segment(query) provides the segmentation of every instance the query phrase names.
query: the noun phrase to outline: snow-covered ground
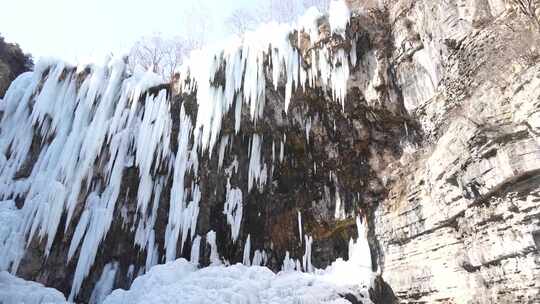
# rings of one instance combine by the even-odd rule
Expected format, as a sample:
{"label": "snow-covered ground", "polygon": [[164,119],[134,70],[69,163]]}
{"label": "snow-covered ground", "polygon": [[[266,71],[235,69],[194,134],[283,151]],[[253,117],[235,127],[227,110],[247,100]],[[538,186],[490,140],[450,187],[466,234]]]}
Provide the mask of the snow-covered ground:
{"label": "snow-covered ground", "polygon": [[324,270],[318,269],[312,272],[302,272],[288,269],[294,268],[294,261],[285,259],[282,271],[276,274],[265,267],[257,266],[248,266],[241,264],[226,266],[216,263],[206,268],[198,269],[195,263],[182,259],[153,267],[148,273],[136,278],[129,291],[117,289],[105,299],[104,304],[141,303],[202,303],[212,304],[217,303],[243,304],[270,303],[350,303],[343,295],[351,294],[364,304],[372,303],[369,299],[368,289],[375,274],[371,270],[371,256],[365,233],[365,226],[357,218],[357,225],[359,237],[356,241],[351,240],[349,246],[349,261],[338,259]]}
{"label": "snow-covered ground", "polygon": [[67,303],[63,294],[56,289],[44,287],[43,285],[35,282],[27,281],[16,277],[3,270],[0,274],[0,303],[5,304],[30,304],[53,303],[58,304],[63,303]]}
{"label": "snow-covered ground", "polygon": [[[200,269],[193,264],[183,259],[178,260],[162,265],[155,266],[151,271],[135,280],[129,290],[116,290],[105,299],[105,304],[138,303],[232,303],[338,303],[350,303],[341,296],[349,293],[362,294],[368,299],[367,293],[361,290],[360,286],[341,286],[331,282],[325,274],[307,273],[292,271],[275,274],[266,267],[256,266],[247,266],[240,264],[229,266],[212,266]],[[367,300],[363,303],[371,303]]]}

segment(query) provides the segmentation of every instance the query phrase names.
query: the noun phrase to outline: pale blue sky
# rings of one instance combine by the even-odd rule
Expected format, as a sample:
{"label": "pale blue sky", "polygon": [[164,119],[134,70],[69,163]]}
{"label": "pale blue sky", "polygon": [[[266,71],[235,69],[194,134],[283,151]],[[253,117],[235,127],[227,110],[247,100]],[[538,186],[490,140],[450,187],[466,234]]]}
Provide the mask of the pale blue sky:
{"label": "pale blue sky", "polygon": [[193,11],[202,11],[211,25],[208,35],[212,39],[218,39],[228,34],[225,20],[234,9],[242,7],[253,7],[257,1],[253,0],[109,0],[2,0],[0,19],[0,32],[8,41],[19,43],[25,52],[29,52],[36,58],[43,56],[53,56],[74,62],[100,58],[112,52],[116,54],[126,52],[139,37],[159,32],[166,36],[181,35],[193,29],[186,28],[186,23],[192,25],[195,31],[199,29],[198,25],[185,20],[194,15]]}

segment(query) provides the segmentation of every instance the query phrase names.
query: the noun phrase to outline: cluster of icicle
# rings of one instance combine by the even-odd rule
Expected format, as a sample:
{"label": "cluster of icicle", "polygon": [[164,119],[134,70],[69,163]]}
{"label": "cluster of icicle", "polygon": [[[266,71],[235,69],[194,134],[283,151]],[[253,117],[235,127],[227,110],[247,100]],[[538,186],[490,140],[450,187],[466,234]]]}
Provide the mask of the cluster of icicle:
{"label": "cluster of icicle", "polygon": [[[0,106],[4,113],[0,125],[0,200],[18,197],[24,198],[21,223],[10,239],[10,245],[1,247],[0,266],[16,271],[26,248],[36,236],[45,241],[45,256],[49,255],[57,230],[75,226],[68,253],[68,262],[78,254],[70,300],[76,296],[96,257],[100,243],[104,240],[113,221],[113,216],[120,193],[124,168],[132,166],[139,168],[139,182],[136,205],[135,245],[147,253],[146,270],[161,261],[171,261],[177,258],[177,243],[182,248],[189,237],[193,244],[192,260],[197,262],[201,237],[195,234],[201,193],[197,183],[184,188],[184,180],[189,171],[197,176],[199,154],[207,151],[211,153],[220,136],[221,119],[234,105],[236,132],[239,132],[242,107],[245,103],[254,122],[261,118],[265,100],[266,72],[271,72],[273,85],[277,88],[280,78],[285,78],[285,106],[287,110],[292,93],[307,86],[321,85],[333,92],[337,102],[344,102],[349,71],[349,58],[355,62],[354,50],[350,56],[342,48],[333,54],[323,47],[312,53],[312,66],[307,70],[302,67],[298,50],[290,44],[289,35],[296,26],[304,29],[314,43],[319,35],[316,21],[323,15],[312,7],[297,25],[270,23],[217,51],[203,50],[194,52],[181,71],[184,93],[196,92],[198,107],[197,120],[193,125],[182,104],[179,120],[178,151],[170,150],[172,121],[167,94],[164,89],[156,95],[144,94],[148,89],[163,82],[155,74],[138,72],[127,78],[123,59],[109,59],[103,64],[74,68],[57,61],[40,61],[33,72],[22,75],[12,84]],[[154,229],[162,192],[168,179],[172,179],[169,216],[165,234],[165,257],[159,257]],[[223,213],[231,227],[231,238],[238,239],[242,217],[242,191],[228,184]],[[267,173],[261,157],[262,136],[254,134],[251,141],[248,192],[254,185],[263,186]],[[343,1],[333,1],[328,15],[333,33],[343,34],[351,14]],[[41,146],[29,176],[21,178],[17,174],[30,164],[25,163],[34,144]],[[247,237],[245,260],[252,264],[264,264],[266,257],[265,251],[256,251],[254,261],[250,261],[250,241]],[[219,261],[214,233],[209,233],[206,238],[212,248],[212,261]],[[219,148],[220,168],[230,139],[223,135]],[[220,68],[225,69],[225,82],[218,85],[213,79]],[[311,270],[310,253],[306,252],[302,269]],[[227,167],[229,177],[238,170],[238,164]],[[306,251],[310,250],[312,239],[306,236]],[[79,219],[73,218],[76,210],[83,209]],[[265,59],[271,59],[272,69],[265,65]],[[62,215],[66,215],[65,225],[60,227]],[[283,141],[279,159],[283,160]],[[159,169],[167,174],[156,174]]]}

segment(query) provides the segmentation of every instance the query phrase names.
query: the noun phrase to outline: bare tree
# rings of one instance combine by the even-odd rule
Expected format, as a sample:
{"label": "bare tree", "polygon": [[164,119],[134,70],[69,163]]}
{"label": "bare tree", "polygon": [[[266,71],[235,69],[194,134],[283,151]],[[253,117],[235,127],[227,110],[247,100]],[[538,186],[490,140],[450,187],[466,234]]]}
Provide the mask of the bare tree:
{"label": "bare tree", "polygon": [[539,31],[540,29],[540,20],[538,15],[537,12],[538,5],[537,0],[511,0],[512,3],[516,5],[521,12],[530,19],[537,28]]}
{"label": "bare tree", "polygon": [[231,32],[239,36],[243,36],[246,31],[252,30],[257,23],[257,19],[253,15],[252,13],[247,10],[243,9],[237,9],[228,17],[226,21],[228,25]]}
{"label": "bare tree", "polygon": [[133,72],[137,66],[139,66],[146,70],[150,70],[157,74],[161,75],[165,80],[171,80],[176,70],[182,62],[182,61],[185,56],[192,48],[189,42],[179,37],[171,39],[166,39],[158,34],[150,37],[144,37],[135,43],[135,44],[132,48],[128,57],[128,64],[129,70]]}
{"label": "bare tree", "polygon": [[316,7],[322,12],[326,12],[328,9],[329,8],[330,0],[303,0],[303,5],[305,9],[312,7]]}
{"label": "bare tree", "polygon": [[181,35],[171,38],[165,38],[160,34],[144,37],[137,41],[131,49],[128,58],[128,68],[132,73],[137,66],[141,67],[146,70],[150,70],[157,74],[161,75],[164,79],[169,81],[173,79],[176,72],[179,67],[192,50],[203,47],[209,37],[207,37],[207,33],[211,32],[210,16],[208,14],[209,10],[202,1],[192,3],[192,5],[184,8],[183,17],[179,19],[178,29],[186,29]]}
{"label": "bare tree", "polygon": [[257,12],[258,18],[260,22],[267,22],[271,21],[282,22],[290,22],[295,20],[303,11],[303,5],[299,1],[281,0],[264,0],[260,5]]}
{"label": "bare tree", "polygon": [[235,34],[241,36],[247,31],[253,29],[256,24],[273,21],[280,22],[293,22],[309,8],[313,6],[324,12],[328,10],[330,0],[304,0],[300,1],[282,0],[261,0],[257,8],[252,11],[241,9],[236,10],[231,14],[227,20],[230,30]]}
{"label": "bare tree", "polygon": [[191,49],[200,48],[205,44],[210,37],[206,36],[213,31],[214,24],[210,22],[213,18],[208,14],[211,10],[205,3],[204,1],[198,1],[184,7],[184,11],[180,26],[187,30],[182,35],[185,44],[189,45]]}

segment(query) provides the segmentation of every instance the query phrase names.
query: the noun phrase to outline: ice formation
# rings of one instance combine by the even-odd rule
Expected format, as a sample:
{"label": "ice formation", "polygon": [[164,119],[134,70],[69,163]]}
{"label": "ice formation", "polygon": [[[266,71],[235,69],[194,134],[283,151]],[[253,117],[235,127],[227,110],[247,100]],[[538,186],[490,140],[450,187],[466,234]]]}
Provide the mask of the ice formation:
{"label": "ice formation", "polygon": [[227,184],[226,200],[224,205],[224,209],[223,213],[226,215],[228,224],[231,226],[231,239],[235,242],[239,235],[242,218],[242,212],[243,208],[242,201],[242,191],[237,188],[231,188],[230,183]]}
{"label": "ice formation", "polygon": [[221,261],[219,255],[216,242],[216,235],[215,231],[210,230],[207,234],[206,238],[207,242],[211,249],[210,256],[210,263],[213,265],[220,265]]}
{"label": "ice formation", "polygon": [[[323,14],[311,8],[295,25],[268,23],[249,33],[241,40],[232,40],[224,47],[194,51],[180,70],[181,93],[196,95],[198,107],[196,121],[192,121],[182,103],[178,117],[172,117],[170,98],[166,89],[149,94],[149,89],[163,83],[162,79],[151,73],[137,70],[133,75],[127,75],[123,58],[107,58],[102,64],[74,67],[49,59],[40,61],[33,72],[23,74],[13,82],[0,105],[4,113],[0,122],[0,200],[24,198],[23,208],[17,211],[12,203],[0,202],[0,217],[13,224],[0,227],[0,269],[16,272],[26,247],[37,237],[45,243],[45,257],[50,254],[57,233],[73,228],[66,262],[77,261],[69,300],[75,298],[94,263],[101,243],[105,240],[117,211],[123,221],[128,222],[127,211],[119,206],[123,174],[126,168],[137,168],[139,175],[135,214],[130,221],[135,237],[134,245],[146,254],[145,271],[162,261],[175,262],[186,244],[191,244],[191,262],[198,265],[201,237],[196,235],[201,196],[197,178],[187,179],[188,174],[198,176],[199,160],[205,153],[218,158],[218,168],[222,168],[233,138],[221,133],[221,122],[226,113],[234,110],[234,129],[237,134],[241,126],[242,108],[246,107],[254,125],[263,117],[266,86],[285,87],[284,110],[288,109],[292,94],[309,86],[321,86],[332,93],[336,102],[344,103],[349,75],[349,58],[354,61],[355,56],[344,49],[331,50],[325,46],[314,47],[311,52],[311,66],[305,67],[301,62],[301,52],[290,38],[296,27],[308,33],[314,46],[319,36],[317,21]],[[261,153],[262,147],[269,144],[261,134],[254,133],[250,138],[248,185],[228,186],[223,212],[231,228],[231,240],[236,241],[240,235],[243,207],[242,190],[262,189],[273,170]],[[329,17],[331,31],[344,36],[350,13],[343,1],[332,1]],[[167,222],[164,238],[157,237],[155,227],[164,189],[169,179],[172,183]],[[250,262],[250,241],[248,236],[243,261],[258,265],[266,264],[265,250],[256,250]],[[211,230],[205,237],[212,249],[211,260],[213,264],[222,263],[217,251],[216,234]],[[306,237],[304,269],[312,271],[309,250],[313,239]],[[285,159],[286,133],[281,140],[271,144],[279,147],[279,162]],[[31,152],[36,154],[35,164],[28,169],[27,157]],[[172,124],[177,120],[181,126],[173,139]],[[308,118],[305,133],[309,137],[312,119]],[[165,256],[158,256],[158,246],[165,246]],[[294,261],[294,269],[300,269],[299,261]],[[301,219],[299,213],[299,232],[302,236]],[[177,149],[172,150],[172,142],[177,142]],[[228,169],[233,175],[234,162]],[[158,239],[164,239],[164,244],[156,244]],[[272,161],[277,158],[274,151]],[[271,68],[264,63],[271,62]]]}
{"label": "ice formation", "polygon": [[244,247],[243,254],[243,264],[250,267],[251,263],[250,257],[251,253],[251,241],[250,234],[248,234]]}
{"label": "ice formation", "polygon": [[302,260],[302,263],[304,271],[308,272],[312,272],[314,268],[311,262],[311,250],[313,239],[311,236],[305,235],[305,253]]}
{"label": "ice formation", "polygon": [[18,233],[17,228],[18,223],[22,220],[21,211],[16,206],[14,201],[0,201],[0,252],[2,253],[0,256],[0,269],[7,269],[13,259],[23,254],[24,252],[24,242],[20,233]]}
{"label": "ice formation", "polygon": [[299,238],[302,244],[302,235],[303,237],[302,228],[302,222],[301,213],[302,212],[298,211],[298,226],[299,234]]}
{"label": "ice formation", "polygon": [[118,262],[114,262],[106,265],[105,266],[100,277],[95,286],[92,292],[89,303],[94,304],[102,303],[106,297],[112,292],[115,279],[118,268]]}
{"label": "ice formation", "polygon": [[196,236],[193,242],[191,251],[190,256],[190,262],[197,266],[199,265],[199,259],[201,237],[200,236]]}

